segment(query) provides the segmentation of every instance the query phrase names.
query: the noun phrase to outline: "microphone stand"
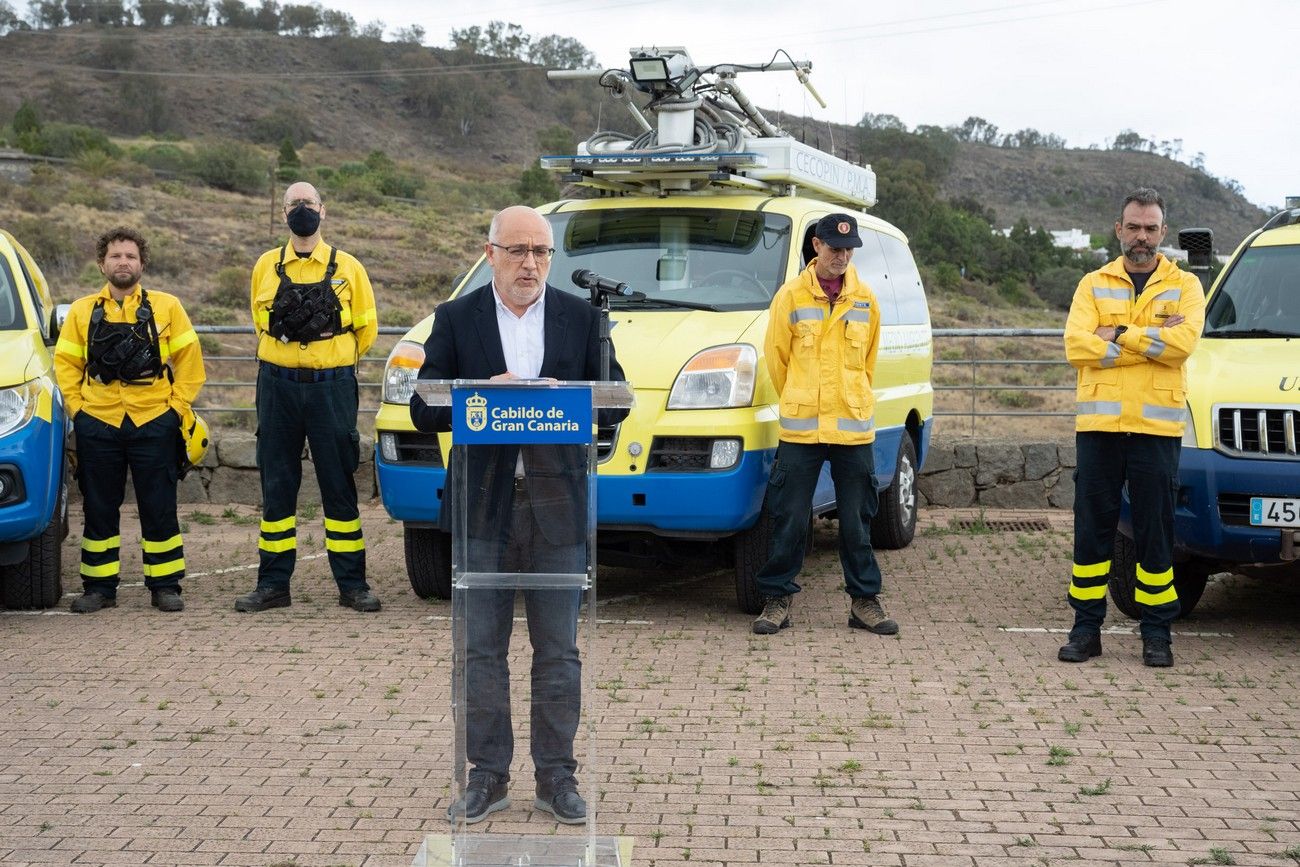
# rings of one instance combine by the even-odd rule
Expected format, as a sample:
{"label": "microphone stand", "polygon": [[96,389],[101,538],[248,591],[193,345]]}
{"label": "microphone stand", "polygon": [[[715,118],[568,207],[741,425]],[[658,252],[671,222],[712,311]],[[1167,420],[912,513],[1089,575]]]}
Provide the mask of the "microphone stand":
{"label": "microphone stand", "polygon": [[611,337],[610,332],[610,322],[609,293],[593,286],[590,290],[590,303],[599,309],[599,325],[600,365],[601,381],[608,381],[610,372],[609,362]]}

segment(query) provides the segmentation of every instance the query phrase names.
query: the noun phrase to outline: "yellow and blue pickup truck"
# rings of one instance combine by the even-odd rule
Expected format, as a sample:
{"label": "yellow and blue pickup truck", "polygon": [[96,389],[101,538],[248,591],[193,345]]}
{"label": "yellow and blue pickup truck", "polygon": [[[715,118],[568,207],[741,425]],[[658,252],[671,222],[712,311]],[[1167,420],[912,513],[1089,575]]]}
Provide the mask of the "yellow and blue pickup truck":
{"label": "yellow and blue pickup truck", "polygon": [[[670,108],[691,114],[708,96],[694,102],[660,98],[658,142],[593,136],[572,155],[542,157],[542,166],[595,197],[566,199],[541,206],[555,233],[549,283],[585,295],[568,281],[577,268],[626,283],[645,297],[610,296],[611,337],[636,401],[623,423],[597,432],[598,559],[610,565],[681,563],[688,553],[721,552],[733,567],[740,608],[754,614],[763,606],[753,578],[767,556],[770,531],[763,500],[777,445],[778,400],[762,358],[769,304],[780,285],[798,274],[813,256],[811,238],[818,218],[850,210],[858,220],[862,243],[852,262],[879,298],[882,324],[876,375],[876,486],[883,494],[872,537],[879,547],[898,548],[911,542],[917,519],[915,480],[926,454],[933,425],[932,334],[925,292],[905,236],[897,228],[864,212],[875,200],[875,173],[796,141],[730,105],[709,109],[714,147],[665,145],[661,139],[701,130],[687,118],[664,118]],[[384,506],[404,526],[407,572],[417,595],[450,596],[450,538],[437,530],[450,437],[418,433],[410,423],[408,404],[432,322],[432,315],[412,328],[391,352],[384,375],[382,404],[376,418],[376,470]],[[646,92],[700,86],[704,78],[680,49],[664,49],[671,55],[660,68],[661,52],[634,54],[631,74],[606,69],[600,83],[633,85],[635,75],[650,76]],[[834,514],[834,489],[825,470],[809,517]],[[490,282],[488,263],[481,257],[452,290],[467,291]]]}
{"label": "yellow and blue pickup truck", "polygon": [[[1297,551],[1300,535],[1300,206],[1279,212],[1240,244],[1208,292],[1205,324],[1201,342],[1185,364],[1188,421],[1183,438],[1175,513],[1174,581],[1184,617],[1196,607],[1211,575],[1226,571],[1300,575]],[[1131,589],[1136,555],[1126,501],[1115,549],[1111,599],[1128,615],[1139,617]]]}
{"label": "yellow and blue pickup truck", "polygon": [[67,532],[67,496],[70,477],[64,455],[68,428],[63,402],[54,380],[51,348],[57,339],[52,295],[37,263],[9,232],[0,229],[0,605],[9,608],[48,608],[57,604],[62,594],[60,546]]}

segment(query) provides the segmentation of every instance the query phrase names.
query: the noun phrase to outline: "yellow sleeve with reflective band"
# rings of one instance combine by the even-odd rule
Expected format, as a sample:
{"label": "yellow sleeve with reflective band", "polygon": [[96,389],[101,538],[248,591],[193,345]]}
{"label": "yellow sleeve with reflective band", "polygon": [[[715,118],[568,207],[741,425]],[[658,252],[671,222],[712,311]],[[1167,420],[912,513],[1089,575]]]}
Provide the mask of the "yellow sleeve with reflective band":
{"label": "yellow sleeve with reflective band", "polygon": [[[1068,362],[1075,368],[1106,368],[1130,365],[1145,362],[1146,357],[1119,344],[1106,341],[1094,333],[1100,325],[1100,317],[1094,298],[1094,290],[1104,278],[1099,272],[1091,272],[1081,280],[1073,297],[1064,333],[1065,354]],[[1127,331],[1120,340],[1129,337]]]}
{"label": "yellow sleeve with reflective band", "polygon": [[1119,340],[1124,346],[1145,358],[1170,367],[1180,368],[1198,343],[1203,329],[1206,303],[1200,280],[1193,274],[1179,271],[1181,282],[1178,312],[1186,320],[1177,326],[1130,328]]}
{"label": "yellow sleeve with reflective band", "polygon": [[57,341],[54,358],[54,365],[57,384],[64,398],[64,402],[70,418],[80,412],[84,402],[81,391],[86,362],[85,325],[83,324],[85,305],[79,300],[71,306]]}
{"label": "yellow sleeve with reflective band", "polygon": [[771,306],[765,340],[765,362],[778,399],[783,391],[787,376],[790,357],[791,333],[789,319],[792,303],[792,293],[783,287],[778,293]]}
{"label": "yellow sleeve with reflective band", "polygon": [[870,302],[872,306],[871,310],[869,340],[865,368],[869,387],[874,388],[874,377],[879,347],[879,341],[881,325],[881,311],[878,300],[868,285],[867,291]]}
{"label": "yellow sleeve with reflective band", "polygon": [[170,304],[168,329],[165,341],[160,334],[160,344],[165,342],[166,348],[163,352],[164,358],[170,357],[173,374],[172,389],[169,406],[176,410],[182,421],[188,420],[192,412],[191,407],[206,379],[201,347],[197,335],[189,318],[179,300],[169,297]]}
{"label": "yellow sleeve with reflective band", "polygon": [[354,278],[351,297],[351,323],[356,339],[358,357],[364,356],[375,341],[378,331],[378,322],[373,289],[367,273],[361,263],[357,262],[350,277]]}

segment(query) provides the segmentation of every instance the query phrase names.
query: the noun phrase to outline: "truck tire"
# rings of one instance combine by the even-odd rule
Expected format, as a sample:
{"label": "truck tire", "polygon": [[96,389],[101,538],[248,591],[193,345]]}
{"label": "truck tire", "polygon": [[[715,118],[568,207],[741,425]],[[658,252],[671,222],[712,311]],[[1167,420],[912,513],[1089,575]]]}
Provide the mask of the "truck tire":
{"label": "truck tire", "polygon": [[910,434],[905,431],[900,444],[893,481],[881,495],[879,509],[871,525],[872,547],[888,550],[900,549],[908,546],[914,538],[918,516],[916,483],[917,471],[917,460],[915,448]]}
{"label": "truck tire", "polygon": [[[1121,533],[1116,533],[1111,572],[1108,582],[1111,600],[1125,615],[1134,620],[1141,620],[1141,609],[1134,597],[1137,559],[1136,544]],[[1199,562],[1174,563],[1174,586],[1178,594],[1180,605],[1179,619],[1185,618],[1195,609],[1205,590],[1210,572],[1209,567]]]}
{"label": "truck tire", "polygon": [[61,544],[66,534],[67,488],[66,481],[61,483],[59,499],[50,522],[40,535],[29,541],[27,559],[13,566],[5,568],[0,576],[0,606],[11,609],[47,609],[56,606],[62,597],[61,572]]}
{"label": "truck tire", "polygon": [[769,557],[773,523],[765,501],[757,520],[752,527],[737,534],[733,538],[735,592],[738,606],[742,613],[752,615],[762,613],[763,599],[757,587],[756,576]]}
{"label": "truck tire", "polygon": [[404,544],[406,565],[411,586],[418,597],[425,599],[449,599],[451,595],[451,535],[435,528],[421,528],[404,526]]}

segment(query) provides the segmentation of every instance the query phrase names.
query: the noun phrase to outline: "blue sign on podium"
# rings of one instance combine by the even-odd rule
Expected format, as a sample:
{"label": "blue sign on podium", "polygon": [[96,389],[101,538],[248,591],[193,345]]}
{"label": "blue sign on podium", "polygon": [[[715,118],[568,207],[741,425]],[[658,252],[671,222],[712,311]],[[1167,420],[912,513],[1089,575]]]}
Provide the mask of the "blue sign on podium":
{"label": "blue sign on podium", "polygon": [[461,445],[518,444],[589,444],[592,439],[592,393],[590,387],[555,385],[523,385],[516,387],[497,387],[489,388],[455,387],[451,389],[453,421],[452,440]]}

